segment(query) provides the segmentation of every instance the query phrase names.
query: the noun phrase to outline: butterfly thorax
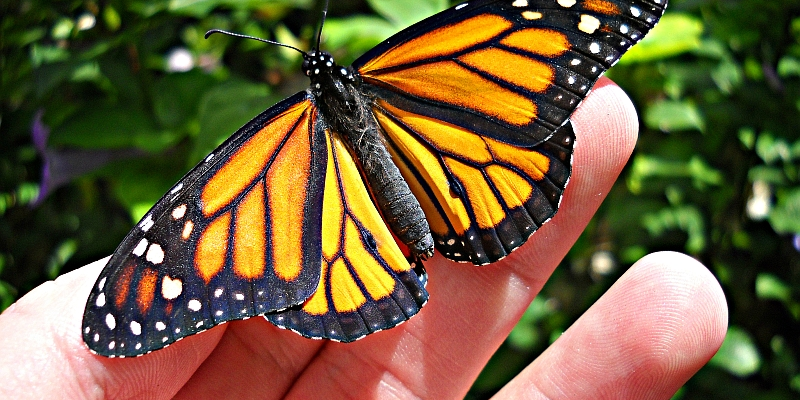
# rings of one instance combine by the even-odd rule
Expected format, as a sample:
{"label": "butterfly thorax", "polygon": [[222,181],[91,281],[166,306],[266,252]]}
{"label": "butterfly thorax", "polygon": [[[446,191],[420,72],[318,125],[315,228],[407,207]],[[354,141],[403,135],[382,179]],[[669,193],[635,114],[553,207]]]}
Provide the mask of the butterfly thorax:
{"label": "butterfly thorax", "polygon": [[358,161],[376,202],[393,233],[411,250],[413,257],[425,259],[433,254],[434,245],[429,226],[421,207],[397,167],[393,162],[383,140],[383,133],[374,117],[372,110],[372,99],[359,89],[361,81],[357,72],[351,68],[337,65],[329,53],[315,50],[304,55],[303,72],[312,79],[309,91],[319,108],[322,119],[335,136],[343,140]]}

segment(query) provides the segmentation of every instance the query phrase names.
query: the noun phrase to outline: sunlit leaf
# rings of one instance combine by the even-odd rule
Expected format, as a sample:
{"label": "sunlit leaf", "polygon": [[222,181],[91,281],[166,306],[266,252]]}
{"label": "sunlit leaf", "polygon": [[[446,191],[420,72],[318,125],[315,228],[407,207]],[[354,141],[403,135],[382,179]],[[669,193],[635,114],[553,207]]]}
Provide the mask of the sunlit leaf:
{"label": "sunlit leaf", "polygon": [[660,100],[652,104],[646,109],[644,118],[646,125],[650,128],[668,132],[695,129],[701,131],[705,131],[705,119],[696,105],[688,101]]}
{"label": "sunlit leaf", "polygon": [[742,378],[747,377],[757,372],[761,365],[762,359],[750,335],[744,330],[738,327],[732,326],[728,330],[725,340],[715,356],[711,360],[709,364],[723,369],[734,375]]}
{"label": "sunlit leaf", "polygon": [[638,44],[629,50],[620,60],[620,64],[626,64],[646,62],[668,58],[697,49],[700,45],[700,39],[703,32],[703,24],[701,20],[689,14],[677,13],[666,13],[656,27]]}

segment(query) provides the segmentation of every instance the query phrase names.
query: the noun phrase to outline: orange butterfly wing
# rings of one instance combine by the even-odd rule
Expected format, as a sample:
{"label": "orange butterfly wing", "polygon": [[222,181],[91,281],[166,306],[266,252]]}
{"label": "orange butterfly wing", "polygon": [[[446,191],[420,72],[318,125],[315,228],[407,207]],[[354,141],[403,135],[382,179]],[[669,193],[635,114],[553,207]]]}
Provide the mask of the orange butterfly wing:
{"label": "orange butterfly wing", "polygon": [[478,0],[464,3],[423,21],[383,42],[354,63],[369,96],[374,99],[373,110],[387,137],[387,146],[426,214],[438,250],[450,259],[482,265],[499,260],[524,243],[533,232],[556,213],[570,174],[574,139],[569,117],[603,72],[654,26],[667,6],[659,1],[583,0],[557,1],[525,0],[514,1]]}
{"label": "orange butterfly wing", "polygon": [[327,155],[324,132],[315,127],[314,106],[306,93],[301,93],[269,109],[247,124],[191,171],[159,201],[120,245],[102,272],[90,295],[84,316],[84,340],[96,353],[108,356],[132,356],[158,349],[184,337],[233,319],[241,319],[301,304],[315,292],[320,278],[322,199]]}

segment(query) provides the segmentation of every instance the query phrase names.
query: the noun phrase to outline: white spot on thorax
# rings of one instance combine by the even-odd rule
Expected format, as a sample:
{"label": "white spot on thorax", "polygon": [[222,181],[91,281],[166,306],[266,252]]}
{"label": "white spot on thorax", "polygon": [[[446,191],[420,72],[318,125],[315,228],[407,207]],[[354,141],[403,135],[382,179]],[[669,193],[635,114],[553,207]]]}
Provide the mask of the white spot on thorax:
{"label": "white spot on thorax", "polygon": [[161,290],[163,298],[170,300],[174,300],[182,294],[182,286],[183,284],[181,280],[177,278],[172,280],[169,276],[165,275],[162,281],[162,286]]}
{"label": "white spot on thorax", "polygon": [[196,312],[200,310],[202,308],[202,304],[199,300],[195,299],[193,299],[188,302],[187,307],[191,310]]}
{"label": "white spot on thorax", "polygon": [[161,321],[157,321],[159,322],[156,322],[155,326],[158,331],[163,331],[166,327],[166,325]]}
{"label": "white spot on thorax", "polygon": [[184,217],[185,214],[187,210],[187,205],[185,204],[181,204],[181,205],[173,209],[172,214],[171,214],[173,219],[178,220]]}
{"label": "white spot on thorax", "polygon": [[161,264],[164,259],[164,252],[159,244],[153,242],[148,249],[146,256],[146,260],[154,264]]}
{"label": "white spot on thorax", "polygon": [[97,298],[96,301],[96,306],[98,307],[102,307],[104,306],[106,301],[104,293],[100,293]]}
{"label": "white spot on thorax", "polygon": [[568,8],[569,8],[576,4],[576,0],[557,0],[557,3],[563,7]]}
{"label": "white spot on thorax", "polygon": [[110,330],[114,330],[116,326],[116,321],[113,315],[109,313],[108,315],[107,313],[105,320],[106,324]]}
{"label": "white spot on thorax", "polygon": [[130,324],[130,328],[132,333],[137,336],[141,335],[142,332],[140,323],[139,323],[136,321],[132,321]]}
{"label": "white spot on thorax", "polygon": [[136,256],[142,256],[147,248],[148,244],[148,240],[144,238],[140,240],[140,241],[137,245],[133,250],[132,253]]}

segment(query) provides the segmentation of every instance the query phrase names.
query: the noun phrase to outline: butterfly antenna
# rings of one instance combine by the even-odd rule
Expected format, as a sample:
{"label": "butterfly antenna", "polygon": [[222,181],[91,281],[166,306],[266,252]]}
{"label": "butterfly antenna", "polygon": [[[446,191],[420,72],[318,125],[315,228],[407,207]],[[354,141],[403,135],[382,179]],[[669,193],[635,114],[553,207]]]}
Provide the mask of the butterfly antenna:
{"label": "butterfly antenna", "polygon": [[204,37],[208,40],[208,37],[215,33],[225,34],[230,36],[254,40],[287,48],[297,51],[305,56],[306,52],[300,49],[293,46],[278,42],[274,41],[241,34],[226,31],[218,29],[212,29],[207,32]]}
{"label": "butterfly antenna", "polygon": [[329,0],[326,0],[325,3],[322,13],[322,17],[317,37],[316,50],[319,51],[321,42],[321,36],[324,25],[327,15],[329,4]]}

